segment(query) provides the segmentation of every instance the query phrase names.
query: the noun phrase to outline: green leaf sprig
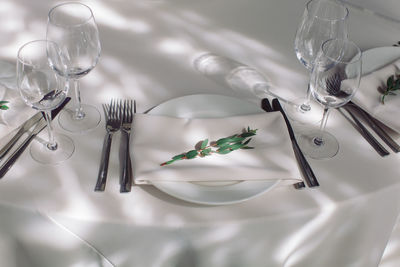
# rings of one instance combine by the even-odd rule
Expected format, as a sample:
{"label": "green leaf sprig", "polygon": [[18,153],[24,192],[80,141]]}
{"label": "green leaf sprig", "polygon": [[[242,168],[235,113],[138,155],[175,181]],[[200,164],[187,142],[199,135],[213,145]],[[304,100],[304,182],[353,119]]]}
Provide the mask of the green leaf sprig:
{"label": "green leaf sprig", "polygon": [[396,95],[395,91],[400,90],[400,74],[396,74],[398,75],[391,75],[387,80],[386,87],[387,88],[383,90],[381,100],[382,104],[384,104],[385,98],[386,96],[391,95]]}
{"label": "green leaf sprig", "polygon": [[257,134],[256,133],[257,129],[250,129],[250,126],[242,132],[242,133],[218,139],[217,141],[209,143],[208,139],[203,140],[198,148],[196,148],[187,152],[174,156],[171,160],[161,163],[160,166],[168,165],[180,160],[191,159],[198,157],[203,157],[211,155],[215,153],[220,154],[227,154],[233,151],[240,149],[254,149],[248,145],[252,138],[248,138]]}
{"label": "green leaf sprig", "polygon": [[9,108],[7,105],[9,102],[10,101],[0,101],[0,110],[8,110]]}

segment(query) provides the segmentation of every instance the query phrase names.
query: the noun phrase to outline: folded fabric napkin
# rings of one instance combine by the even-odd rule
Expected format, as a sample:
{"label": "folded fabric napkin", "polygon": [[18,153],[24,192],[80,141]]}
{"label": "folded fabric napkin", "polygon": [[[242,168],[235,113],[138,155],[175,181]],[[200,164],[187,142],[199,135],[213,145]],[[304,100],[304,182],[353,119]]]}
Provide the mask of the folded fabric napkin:
{"label": "folded fabric napkin", "polygon": [[400,59],[394,62],[366,75],[361,78],[359,89],[353,98],[353,102],[358,105],[375,118],[394,130],[400,133],[400,120],[397,118],[400,111],[400,95],[396,96],[387,96],[383,105],[381,101],[382,93],[377,89],[380,87],[386,88],[386,84],[388,77],[399,72],[400,68]]}
{"label": "folded fabric napkin", "polygon": [[37,111],[27,106],[23,101],[18,91],[16,90],[10,89],[0,84],[0,100],[5,100],[10,102],[6,105],[10,108],[7,110],[0,110],[0,146],[1,148],[4,139],[10,139],[9,136],[11,134],[25,121],[36,113]]}
{"label": "folded fabric napkin", "polygon": [[[279,112],[219,118],[177,118],[144,114],[135,114],[133,122],[134,129],[131,139],[131,156],[133,164],[135,183],[140,184],[150,184],[157,181],[173,181],[192,182],[262,180],[279,180],[286,184],[291,184],[302,181],[285,122]],[[237,134],[241,133],[248,128],[257,130],[255,135],[245,139],[252,138],[247,145],[255,149],[238,149],[226,154],[220,154],[214,153],[208,156],[179,160],[164,166],[159,166],[173,157],[195,149],[195,144],[199,145],[208,138],[208,143]]]}

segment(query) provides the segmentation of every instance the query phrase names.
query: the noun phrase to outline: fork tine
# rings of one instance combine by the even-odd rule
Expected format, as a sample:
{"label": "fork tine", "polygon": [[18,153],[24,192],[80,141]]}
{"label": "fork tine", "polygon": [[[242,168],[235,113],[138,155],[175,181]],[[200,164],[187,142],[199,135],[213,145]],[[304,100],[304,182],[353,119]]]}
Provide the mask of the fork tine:
{"label": "fork tine", "polygon": [[104,114],[106,118],[107,119],[109,115],[109,111],[108,104],[102,104]]}
{"label": "fork tine", "polygon": [[132,112],[133,106],[133,101],[131,100],[129,100],[129,113],[128,118],[129,122],[132,122],[132,118],[133,116]]}

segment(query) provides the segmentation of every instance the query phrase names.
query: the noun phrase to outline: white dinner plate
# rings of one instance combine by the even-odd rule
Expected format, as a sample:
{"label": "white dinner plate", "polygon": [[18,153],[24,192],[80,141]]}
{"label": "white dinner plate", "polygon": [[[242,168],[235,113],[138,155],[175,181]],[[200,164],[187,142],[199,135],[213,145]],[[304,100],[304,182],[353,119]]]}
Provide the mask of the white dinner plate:
{"label": "white dinner plate", "polygon": [[362,75],[365,75],[378,69],[383,67],[388,64],[400,58],[400,47],[396,47],[392,46],[393,47],[380,47],[367,50],[362,53]]}
{"label": "white dinner plate", "polygon": [[[153,185],[160,190],[179,199],[194,203],[209,205],[220,205],[238,203],[255,197],[273,188],[280,181],[266,181],[246,181],[230,183],[210,183],[172,182],[153,182]],[[201,95],[190,95],[177,98],[164,102],[150,111],[149,114],[158,115],[163,115],[182,118],[211,118],[261,113],[265,111],[251,103],[232,97],[219,95],[203,94]]]}

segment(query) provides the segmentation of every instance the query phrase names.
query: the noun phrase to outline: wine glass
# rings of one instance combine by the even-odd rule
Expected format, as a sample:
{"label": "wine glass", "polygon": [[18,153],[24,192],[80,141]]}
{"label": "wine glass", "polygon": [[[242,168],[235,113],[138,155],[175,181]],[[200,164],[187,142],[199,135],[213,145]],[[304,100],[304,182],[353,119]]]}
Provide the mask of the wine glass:
{"label": "wine glass", "polygon": [[[299,61],[311,72],[317,54],[320,49],[323,42],[329,39],[347,39],[348,34],[347,27],[348,10],[342,2],[334,0],[310,0],[307,4],[296,34],[294,42],[294,47],[295,53]],[[314,116],[311,111],[317,111],[313,114],[319,114],[320,110],[319,105],[311,100],[310,88],[308,88],[306,96],[295,100],[288,106],[286,106],[287,115],[295,121],[302,123],[311,122]]]}
{"label": "wine glass", "polygon": [[69,85],[74,88],[75,96],[75,110],[67,109],[59,114],[59,120],[61,127],[67,131],[79,133],[95,128],[99,124],[101,116],[96,107],[81,103],[79,83],[79,79],[89,73],[96,65],[99,59],[101,49],[98,30],[92,11],[89,7],[81,3],[73,2],[58,5],[49,10],[47,28],[47,40],[56,42],[60,47],[64,60],[66,71],[59,72],[73,82]]}
{"label": "wine glass", "polygon": [[[56,43],[43,40],[37,40],[25,44],[19,49],[17,57],[17,84],[21,97],[25,103],[35,109],[43,112],[47,121],[48,137],[48,141],[44,143],[38,142],[32,143],[30,150],[31,155],[36,161],[46,164],[56,164],[70,158],[74,151],[74,145],[72,140],[68,137],[64,135],[54,133],[51,123],[51,111],[59,106],[65,99],[67,94],[68,88],[65,83],[65,79],[57,74],[53,69],[48,59],[48,55],[52,55],[55,59],[60,54],[60,51]],[[62,59],[59,57],[55,60],[58,62]]]}
{"label": "wine glass", "polygon": [[317,159],[330,158],[336,155],[339,149],[339,144],[335,137],[327,132],[325,130],[330,108],[337,108],[344,105],[350,101],[356,92],[359,86],[361,74],[361,51],[353,42],[345,39],[333,39],[324,42],[315,62],[311,75],[310,84],[310,91],[315,100],[324,106],[324,111],[319,130],[311,131],[301,134],[298,141],[301,148],[304,153],[312,158]]}

